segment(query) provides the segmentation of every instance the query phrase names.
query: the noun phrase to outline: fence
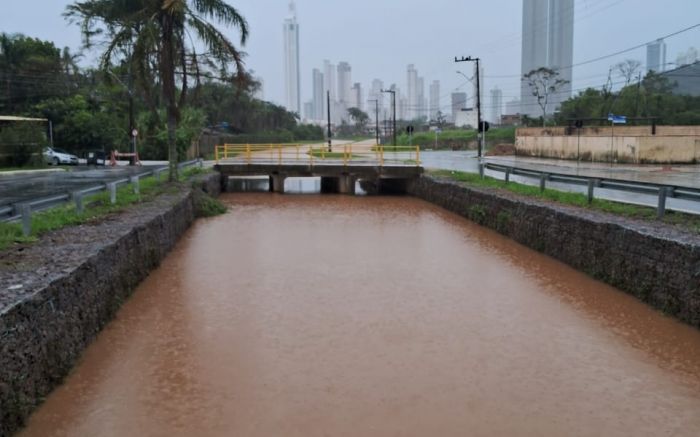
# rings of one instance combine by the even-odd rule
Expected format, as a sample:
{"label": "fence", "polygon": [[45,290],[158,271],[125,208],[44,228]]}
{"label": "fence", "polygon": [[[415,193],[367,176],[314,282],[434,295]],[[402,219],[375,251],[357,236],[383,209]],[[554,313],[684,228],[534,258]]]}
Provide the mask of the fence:
{"label": "fence", "polygon": [[700,189],[685,187],[650,183],[597,177],[591,177],[539,171],[498,164],[482,163],[479,166],[479,174],[483,178],[486,169],[505,173],[505,179],[506,183],[510,182],[510,175],[517,175],[539,179],[541,192],[545,190],[547,181],[583,186],[587,186],[587,199],[590,204],[594,197],[595,188],[602,188],[638,194],[646,194],[658,196],[657,217],[661,218],[665,215],[667,198],[671,197],[685,200],[700,201]]}
{"label": "fence", "polygon": [[388,146],[348,144],[330,147],[326,144],[320,145],[310,145],[292,144],[286,145],[276,144],[225,144],[215,147],[215,159],[217,163],[223,160],[232,160],[249,164],[276,164],[280,165],[295,164],[321,165],[325,163],[331,164],[356,165],[410,165],[421,166],[420,146]]}
{"label": "fence", "polygon": [[[105,191],[109,192],[111,204],[115,204],[117,200],[117,189],[120,185],[131,184],[135,195],[140,193],[140,179],[151,176],[159,180],[162,174],[168,171],[167,167],[147,171],[125,178],[120,179],[68,193],[63,193],[22,202],[14,205],[0,206],[0,222],[12,222],[21,221],[23,234],[27,236],[31,234],[32,213],[44,210],[69,202],[74,202],[77,214],[82,214],[85,208],[84,201],[85,197],[94,194]],[[180,169],[196,165],[203,166],[203,161],[199,159],[178,164]]]}

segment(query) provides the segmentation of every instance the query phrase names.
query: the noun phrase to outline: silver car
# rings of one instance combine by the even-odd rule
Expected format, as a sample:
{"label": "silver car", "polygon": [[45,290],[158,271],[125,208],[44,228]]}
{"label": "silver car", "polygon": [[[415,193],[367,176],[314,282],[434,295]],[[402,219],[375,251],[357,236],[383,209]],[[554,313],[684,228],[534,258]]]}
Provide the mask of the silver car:
{"label": "silver car", "polygon": [[78,165],[79,161],[77,156],[71,154],[64,150],[58,148],[52,147],[47,147],[44,151],[44,157],[46,162],[50,165],[55,165],[57,166],[63,164],[74,165]]}

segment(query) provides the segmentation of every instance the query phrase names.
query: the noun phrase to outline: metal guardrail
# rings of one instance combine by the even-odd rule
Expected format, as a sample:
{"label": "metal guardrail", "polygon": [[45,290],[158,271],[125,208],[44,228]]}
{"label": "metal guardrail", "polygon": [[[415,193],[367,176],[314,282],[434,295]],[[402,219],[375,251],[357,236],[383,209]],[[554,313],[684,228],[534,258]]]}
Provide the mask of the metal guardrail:
{"label": "metal guardrail", "polygon": [[[131,183],[134,187],[135,192],[139,192],[139,180],[142,178],[152,176],[159,178],[161,174],[169,171],[168,167],[164,167],[146,171],[133,175],[128,178],[123,178],[105,183],[67,193],[56,194],[0,207],[0,222],[14,222],[22,220],[25,234],[28,234],[27,226],[31,226],[31,213],[49,209],[66,203],[72,200],[76,202],[76,207],[82,212],[82,201],[85,196],[105,191],[110,191],[110,199],[112,203],[116,203],[116,190],[119,186]],[[177,164],[180,169],[203,163],[202,159],[198,159]]]}
{"label": "metal guardrail", "polygon": [[334,146],[331,150],[326,144],[320,145],[285,144],[280,145],[270,144],[224,144],[215,147],[215,160],[217,164],[224,160],[232,160],[249,164],[261,163],[268,164],[307,164],[311,166],[326,163],[349,165],[354,164],[368,164],[382,166],[390,164],[412,165],[421,166],[420,146],[395,146],[343,144]]}
{"label": "metal guardrail", "polygon": [[595,188],[601,188],[632,193],[653,195],[658,196],[657,215],[660,218],[664,216],[666,209],[666,201],[668,197],[700,202],[700,189],[664,184],[659,184],[618,179],[588,176],[574,175],[552,172],[548,172],[490,163],[481,163],[479,167],[482,179],[486,169],[505,173],[505,181],[509,183],[511,175],[515,175],[536,178],[540,180],[540,189],[544,191],[547,182],[559,182],[574,185],[588,186],[587,196],[589,204],[593,201]]}

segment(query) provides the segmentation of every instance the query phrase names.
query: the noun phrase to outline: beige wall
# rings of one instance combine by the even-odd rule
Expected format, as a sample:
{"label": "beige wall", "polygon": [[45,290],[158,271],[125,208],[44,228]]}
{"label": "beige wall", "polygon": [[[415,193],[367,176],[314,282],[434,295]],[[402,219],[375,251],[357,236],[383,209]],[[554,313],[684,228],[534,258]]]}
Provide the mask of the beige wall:
{"label": "beige wall", "polygon": [[581,129],[580,139],[575,128],[571,130],[572,135],[566,135],[568,129],[564,127],[546,128],[525,128],[516,130],[516,155],[529,156],[576,160],[579,155],[579,146],[581,159],[589,161],[610,162],[611,157],[618,162],[641,163],[693,163],[700,162],[700,126],[657,126],[655,135],[651,135],[651,126],[619,126],[612,129],[608,127],[590,127]]}

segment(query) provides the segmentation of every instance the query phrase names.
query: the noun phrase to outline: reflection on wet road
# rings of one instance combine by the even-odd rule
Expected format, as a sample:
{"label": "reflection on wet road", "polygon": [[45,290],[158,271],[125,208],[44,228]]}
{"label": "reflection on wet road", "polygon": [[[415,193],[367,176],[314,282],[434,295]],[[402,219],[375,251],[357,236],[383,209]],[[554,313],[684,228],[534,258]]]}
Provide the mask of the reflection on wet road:
{"label": "reflection on wet road", "polygon": [[580,436],[700,436],[700,332],[669,319],[616,290],[500,236],[418,200],[409,198],[273,195],[261,192],[222,196],[233,207],[227,215],[198,222],[156,272],[146,280],[87,352],[73,373],[32,418],[23,436],[492,436],[497,435]]}

